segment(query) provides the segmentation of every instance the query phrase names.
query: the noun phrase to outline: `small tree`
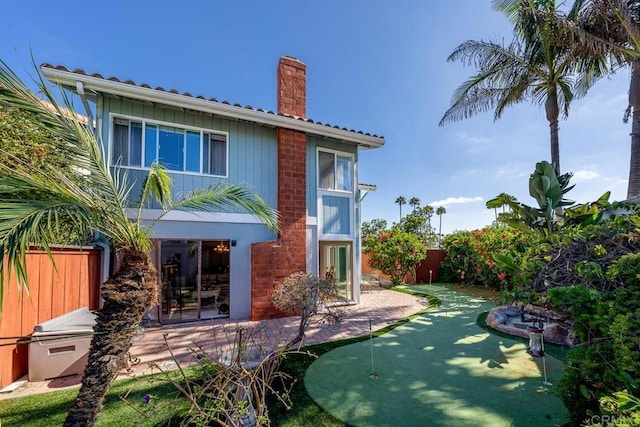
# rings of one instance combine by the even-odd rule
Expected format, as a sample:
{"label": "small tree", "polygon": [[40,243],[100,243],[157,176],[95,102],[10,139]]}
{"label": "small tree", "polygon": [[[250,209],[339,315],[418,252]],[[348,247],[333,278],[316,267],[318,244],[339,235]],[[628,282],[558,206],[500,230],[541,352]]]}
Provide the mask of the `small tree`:
{"label": "small tree", "polygon": [[272,298],[276,308],[290,315],[300,315],[300,320],[298,334],[287,346],[291,346],[299,342],[303,339],[312,317],[317,315],[334,323],[339,323],[346,313],[342,307],[328,304],[344,301],[344,299],[339,293],[335,282],[319,278],[308,273],[298,272],[289,276],[280,284],[276,286]]}
{"label": "small tree", "polygon": [[370,262],[372,267],[379,269],[383,273],[391,277],[393,286],[402,285],[404,277],[415,265],[426,257],[426,244],[415,234],[402,231],[393,230],[379,234],[377,239],[370,241],[371,249]]}
{"label": "small tree", "polygon": [[434,246],[437,241],[436,237],[431,226],[431,218],[433,214],[433,208],[429,205],[417,208],[405,216],[399,224],[395,224],[393,228],[409,233],[417,235],[425,244],[428,247]]}

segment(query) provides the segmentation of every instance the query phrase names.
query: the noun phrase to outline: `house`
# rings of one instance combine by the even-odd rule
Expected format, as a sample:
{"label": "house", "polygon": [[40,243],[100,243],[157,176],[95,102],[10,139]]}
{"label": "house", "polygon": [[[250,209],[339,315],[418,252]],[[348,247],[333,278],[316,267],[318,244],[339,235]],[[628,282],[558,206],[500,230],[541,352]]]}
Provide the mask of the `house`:
{"label": "house", "polygon": [[[279,315],[271,303],[271,293],[276,284],[292,273],[300,271],[321,275],[333,268],[342,294],[357,303],[359,299],[360,267],[360,191],[357,184],[358,158],[361,150],[380,148],[385,138],[310,120],[306,114],[306,64],[287,56],[280,58],[277,70],[277,112],[268,111],[151,86],[47,64],[40,66],[46,78],[78,94],[91,117],[90,101],[95,107],[96,133],[104,145],[110,164],[120,163],[134,186],[140,186],[151,163],[158,161],[166,166],[172,175],[174,195],[220,182],[246,185],[281,213],[281,227],[277,236],[252,216],[238,212],[205,213],[173,212],[157,223],[153,228],[154,246],[152,256],[161,276],[160,303],[147,314],[151,319],[168,323],[219,317],[263,319]],[[147,209],[145,219],[157,218],[158,210]]]}

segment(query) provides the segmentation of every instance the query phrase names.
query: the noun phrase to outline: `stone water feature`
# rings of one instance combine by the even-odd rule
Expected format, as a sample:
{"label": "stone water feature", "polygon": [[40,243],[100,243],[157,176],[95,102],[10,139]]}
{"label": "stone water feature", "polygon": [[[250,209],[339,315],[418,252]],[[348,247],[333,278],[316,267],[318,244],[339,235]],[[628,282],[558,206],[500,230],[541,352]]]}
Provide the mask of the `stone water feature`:
{"label": "stone water feature", "polygon": [[575,346],[577,342],[570,328],[566,322],[567,316],[556,311],[530,305],[520,307],[513,305],[497,306],[490,310],[486,320],[486,324],[495,329],[508,334],[518,336],[525,338],[529,338],[529,333],[526,329],[533,326],[541,326],[538,321],[533,322],[532,319],[543,319],[542,324],[544,330],[543,334],[545,342],[568,346]]}

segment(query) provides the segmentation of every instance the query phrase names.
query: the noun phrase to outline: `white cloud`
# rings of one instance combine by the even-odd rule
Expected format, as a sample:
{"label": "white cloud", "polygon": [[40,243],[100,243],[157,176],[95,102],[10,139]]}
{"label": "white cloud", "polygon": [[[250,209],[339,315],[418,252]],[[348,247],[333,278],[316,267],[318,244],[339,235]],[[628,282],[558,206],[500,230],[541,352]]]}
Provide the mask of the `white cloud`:
{"label": "white cloud", "polygon": [[573,173],[573,177],[572,180],[574,183],[577,182],[585,181],[600,178],[601,176],[598,172],[590,170],[580,170]]}
{"label": "white cloud", "polygon": [[571,118],[575,120],[598,119],[602,117],[602,112],[605,111],[612,113],[621,118],[624,111],[628,103],[628,94],[626,90],[624,90],[617,93],[612,93],[598,94],[578,101],[577,106],[571,113]]}
{"label": "white cloud", "polygon": [[463,204],[479,202],[483,202],[484,198],[480,196],[472,197],[467,197],[460,196],[456,197],[449,197],[445,199],[429,203],[429,205],[436,207],[439,206],[443,206],[457,204]]}
{"label": "white cloud", "polygon": [[455,132],[455,138],[466,146],[468,153],[478,153],[487,149],[491,142],[490,138],[470,134],[466,132]]}

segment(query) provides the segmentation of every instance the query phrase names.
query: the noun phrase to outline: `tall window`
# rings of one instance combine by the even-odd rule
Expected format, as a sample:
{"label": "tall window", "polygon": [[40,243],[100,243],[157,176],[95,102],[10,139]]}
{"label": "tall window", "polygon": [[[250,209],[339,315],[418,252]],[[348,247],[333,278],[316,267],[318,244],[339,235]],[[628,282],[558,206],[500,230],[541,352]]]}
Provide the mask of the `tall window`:
{"label": "tall window", "polygon": [[188,129],[180,127],[163,125],[143,120],[129,120],[116,117],[113,122],[112,147],[111,163],[132,167],[150,167],[154,162],[158,162],[170,170],[205,174],[219,176],[227,176],[227,136],[201,130]]}
{"label": "tall window", "polygon": [[353,170],[352,159],[350,156],[346,156],[331,152],[319,151],[318,156],[319,187],[323,189],[334,190],[353,192]]}
{"label": "tall window", "polygon": [[111,158],[113,163],[119,163],[124,166],[141,166],[142,129],[142,124],[138,122],[131,122],[127,120],[115,118],[114,122],[113,139],[113,150],[114,156]]}

